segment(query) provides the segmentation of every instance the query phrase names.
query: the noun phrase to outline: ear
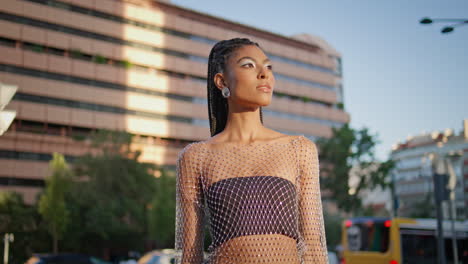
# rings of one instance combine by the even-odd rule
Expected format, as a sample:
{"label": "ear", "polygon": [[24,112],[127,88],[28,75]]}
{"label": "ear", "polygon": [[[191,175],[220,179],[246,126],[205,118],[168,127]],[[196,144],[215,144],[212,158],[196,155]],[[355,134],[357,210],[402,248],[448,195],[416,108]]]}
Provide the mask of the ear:
{"label": "ear", "polygon": [[221,90],[223,88],[227,86],[224,76],[224,74],[222,73],[217,73],[214,77],[214,84],[215,84],[217,88]]}

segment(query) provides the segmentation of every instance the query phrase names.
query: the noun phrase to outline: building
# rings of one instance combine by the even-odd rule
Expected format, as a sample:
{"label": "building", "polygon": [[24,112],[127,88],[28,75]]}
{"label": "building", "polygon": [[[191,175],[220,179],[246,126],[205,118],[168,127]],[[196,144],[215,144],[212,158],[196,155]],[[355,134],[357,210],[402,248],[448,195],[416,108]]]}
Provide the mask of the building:
{"label": "building", "polygon": [[[359,198],[361,199],[363,208],[371,208],[375,216],[389,216],[392,210],[392,206],[391,193],[390,188],[384,188],[377,186],[372,189],[368,188],[364,188],[359,191]],[[380,165],[380,162],[374,162],[367,167],[363,168],[357,165],[352,167],[349,173],[349,178],[348,183],[350,188],[348,194],[355,195],[360,180],[363,175],[369,175],[373,172],[377,171]]]}
{"label": "building", "polygon": [[350,117],[343,107],[341,55],[323,40],[309,35],[287,37],[174,5],[167,1],[137,0],[2,0],[0,11],[0,82],[19,87],[17,93],[5,109],[16,110],[16,117],[9,129],[0,139],[0,190],[15,190],[23,193],[26,201],[32,202],[44,184],[43,178],[48,174],[48,163],[54,151],[62,153],[70,160],[91,150],[88,144],[74,139],[84,138],[96,129],[126,130],[136,136],[135,146],[143,151],[142,160],[174,169],[178,152],[188,143],[209,138],[206,92],[207,59],[211,48],[216,41],[238,37],[247,37],[260,43],[275,65],[276,86],[272,104],[264,110],[264,121],[267,126],[287,134],[303,134],[312,139],[331,136],[333,128],[349,122]]}
{"label": "building", "polygon": [[[468,120],[464,120],[463,125],[463,130],[457,135],[453,130],[449,129],[442,132],[436,131],[430,133],[426,133],[408,138],[405,142],[398,143],[394,147],[391,154],[391,159],[396,162],[396,168],[393,175],[395,184],[395,192],[399,202],[398,215],[403,216],[410,216],[421,206],[427,201],[434,204],[433,193],[434,188],[433,179],[433,169],[434,153],[440,157],[449,159],[456,177],[455,196],[455,216],[459,219],[468,219],[468,214],[467,210],[468,206]],[[444,218],[449,216],[446,202],[444,202]],[[435,212],[433,209],[431,215],[435,216]]]}

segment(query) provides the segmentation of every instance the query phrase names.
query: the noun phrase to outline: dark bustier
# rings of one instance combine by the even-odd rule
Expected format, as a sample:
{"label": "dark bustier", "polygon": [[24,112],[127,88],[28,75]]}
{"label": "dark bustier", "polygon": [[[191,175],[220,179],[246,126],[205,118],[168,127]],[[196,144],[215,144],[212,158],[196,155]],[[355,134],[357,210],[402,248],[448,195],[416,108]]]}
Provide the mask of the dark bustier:
{"label": "dark bustier", "polygon": [[298,240],[298,226],[296,196],[296,188],[292,182],[284,178],[273,176],[251,176],[249,177],[241,177],[229,178],[216,182],[209,187],[207,193],[207,203],[211,218],[211,227],[213,238],[213,247],[217,247],[232,238],[249,235],[270,234],[282,234]]}

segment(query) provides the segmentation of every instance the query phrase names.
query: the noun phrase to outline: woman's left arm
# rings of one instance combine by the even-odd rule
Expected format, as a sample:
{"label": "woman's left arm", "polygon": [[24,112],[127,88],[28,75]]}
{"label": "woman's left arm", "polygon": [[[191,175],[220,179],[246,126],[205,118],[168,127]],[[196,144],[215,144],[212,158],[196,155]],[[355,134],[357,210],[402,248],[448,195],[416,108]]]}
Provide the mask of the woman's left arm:
{"label": "woman's left arm", "polygon": [[323,216],[319,178],[319,168],[318,153],[316,145],[311,141],[305,137],[301,137],[298,143],[298,155],[300,171],[299,218],[299,228],[305,243],[305,250],[303,255],[304,263],[313,263],[328,264],[328,257]]}

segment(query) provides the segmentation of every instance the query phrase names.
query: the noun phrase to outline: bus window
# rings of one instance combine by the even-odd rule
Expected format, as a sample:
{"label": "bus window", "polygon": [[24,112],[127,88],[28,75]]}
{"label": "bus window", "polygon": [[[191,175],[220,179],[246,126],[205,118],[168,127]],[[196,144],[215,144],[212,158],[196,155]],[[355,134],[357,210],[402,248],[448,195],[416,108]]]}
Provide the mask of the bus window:
{"label": "bus window", "polygon": [[437,243],[434,235],[434,231],[430,230],[410,230],[400,229],[401,236],[402,264],[422,263],[435,264],[437,263]]}
{"label": "bus window", "polygon": [[366,221],[368,222],[354,222],[353,225],[346,229],[347,235],[348,247],[350,251],[362,251],[381,252],[385,252],[388,250],[389,240],[389,228],[385,226],[383,222]]}
{"label": "bus window", "polygon": [[[400,231],[401,236],[402,264],[421,263],[437,264],[437,245],[436,230],[402,229]],[[460,263],[468,263],[468,240],[466,236],[457,237],[458,258]],[[444,242],[445,247],[446,263],[450,264],[454,263],[452,241],[450,237],[445,237]]]}
{"label": "bus window", "polygon": [[[457,239],[457,243],[458,253],[457,251],[458,257],[458,263],[468,263],[468,239],[465,235],[465,237],[458,237]],[[453,248],[452,239],[447,237],[445,239],[445,251],[447,262],[445,263],[450,264],[455,263],[454,260]]]}

